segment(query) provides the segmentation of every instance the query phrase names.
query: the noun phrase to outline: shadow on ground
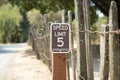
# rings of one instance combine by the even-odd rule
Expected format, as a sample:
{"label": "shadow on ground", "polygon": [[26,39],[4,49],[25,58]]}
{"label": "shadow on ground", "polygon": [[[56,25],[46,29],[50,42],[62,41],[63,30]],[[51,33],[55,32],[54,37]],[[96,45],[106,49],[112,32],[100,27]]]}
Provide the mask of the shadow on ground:
{"label": "shadow on ground", "polygon": [[25,53],[23,57],[33,56],[37,54],[32,50],[31,46],[29,46],[29,48],[25,50]]}

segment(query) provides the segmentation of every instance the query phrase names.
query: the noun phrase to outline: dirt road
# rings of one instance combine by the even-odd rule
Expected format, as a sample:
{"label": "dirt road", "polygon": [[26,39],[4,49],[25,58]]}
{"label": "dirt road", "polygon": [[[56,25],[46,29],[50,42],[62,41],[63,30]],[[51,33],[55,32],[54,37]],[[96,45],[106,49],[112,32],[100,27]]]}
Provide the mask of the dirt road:
{"label": "dirt road", "polygon": [[21,44],[0,44],[0,80],[6,80],[6,77],[9,70],[10,65],[14,62],[12,60],[13,58],[13,54],[15,54],[18,49],[23,46],[27,44],[24,43],[19,43]]}
{"label": "dirt road", "polygon": [[12,55],[14,56],[14,62],[10,68],[9,73],[8,71],[7,79],[5,80],[51,80],[51,73],[48,68],[47,65],[44,64],[41,60],[37,60],[35,53],[33,52],[31,46],[26,45],[20,48],[19,49],[16,53],[17,54]]}

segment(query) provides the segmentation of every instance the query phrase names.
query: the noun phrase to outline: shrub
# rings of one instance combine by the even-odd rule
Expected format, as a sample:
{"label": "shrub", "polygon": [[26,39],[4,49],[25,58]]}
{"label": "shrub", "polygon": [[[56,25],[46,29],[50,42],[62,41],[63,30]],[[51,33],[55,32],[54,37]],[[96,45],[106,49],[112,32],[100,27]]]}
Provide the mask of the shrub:
{"label": "shrub", "polygon": [[20,24],[19,23],[21,22],[22,18],[21,13],[20,15],[19,8],[17,6],[13,6],[10,4],[5,4],[1,6],[0,9],[0,40],[5,43],[8,42],[10,42],[13,37],[14,39],[17,35],[17,30]]}

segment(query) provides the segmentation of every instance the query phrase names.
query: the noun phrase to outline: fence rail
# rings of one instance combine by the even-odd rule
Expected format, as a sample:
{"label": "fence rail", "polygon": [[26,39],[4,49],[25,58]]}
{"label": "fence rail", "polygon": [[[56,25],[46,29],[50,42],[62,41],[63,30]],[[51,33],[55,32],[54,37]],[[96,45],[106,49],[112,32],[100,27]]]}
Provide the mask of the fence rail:
{"label": "fence rail", "polygon": [[[84,30],[75,30],[71,31],[71,33],[75,33],[76,31],[84,33],[97,34],[110,34],[108,33],[116,34],[120,34],[120,29],[118,29],[114,31],[105,31],[107,32],[97,31],[86,30],[82,31]],[[50,34],[46,34],[48,35],[43,35],[45,36],[35,38],[34,40],[38,40],[39,38],[39,40],[50,36]],[[38,33],[38,35],[39,35],[39,34]]]}

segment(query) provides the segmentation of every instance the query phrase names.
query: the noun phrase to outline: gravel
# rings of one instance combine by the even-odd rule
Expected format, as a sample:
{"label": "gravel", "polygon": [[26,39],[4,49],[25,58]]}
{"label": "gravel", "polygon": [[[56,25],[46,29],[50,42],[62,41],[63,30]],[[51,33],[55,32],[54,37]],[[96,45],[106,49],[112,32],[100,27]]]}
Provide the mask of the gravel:
{"label": "gravel", "polygon": [[7,80],[51,80],[51,75],[52,77],[51,73],[48,68],[47,65],[44,64],[41,60],[37,60],[36,57],[35,53],[33,52],[30,46],[26,45],[27,46],[24,46],[20,48],[19,49],[15,55],[14,53],[14,62],[10,68],[7,78]]}

